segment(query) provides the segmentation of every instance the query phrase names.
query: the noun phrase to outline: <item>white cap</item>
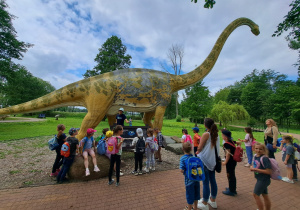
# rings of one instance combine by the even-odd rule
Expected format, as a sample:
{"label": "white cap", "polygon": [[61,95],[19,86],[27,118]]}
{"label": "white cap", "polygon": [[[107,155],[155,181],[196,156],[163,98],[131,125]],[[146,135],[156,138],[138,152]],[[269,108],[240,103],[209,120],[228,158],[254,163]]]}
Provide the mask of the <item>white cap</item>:
{"label": "white cap", "polygon": [[124,108],[120,108],[119,111],[123,111],[124,113]]}
{"label": "white cap", "polygon": [[143,130],[141,128],[137,128],[136,132],[139,137],[142,137],[143,135]]}

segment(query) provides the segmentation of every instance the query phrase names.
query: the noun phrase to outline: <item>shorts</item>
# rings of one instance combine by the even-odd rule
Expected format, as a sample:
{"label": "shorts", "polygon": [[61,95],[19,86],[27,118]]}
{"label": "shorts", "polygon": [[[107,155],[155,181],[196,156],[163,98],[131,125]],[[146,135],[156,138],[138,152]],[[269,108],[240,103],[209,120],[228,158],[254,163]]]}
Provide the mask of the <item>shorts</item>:
{"label": "shorts", "polygon": [[268,189],[266,188],[270,185],[271,181],[270,179],[266,180],[257,180],[257,182],[254,189],[254,194],[258,195],[259,197],[262,194],[268,194]]}
{"label": "shorts", "polygon": [[200,182],[196,181],[191,184],[187,186],[186,187],[186,195],[187,203],[191,205],[193,204],[195,200],[200,200]]}
{"label": "shorts", "polygon": [[88,156],[89,153],[90,156],[95,155],[94,151],[91,147],[90,149],[85,149],[83,153],[83,156]]}
{"label": "shorts", "polygon": [[286,167],[288,168],[292,168],[292,164],[287,164]]}

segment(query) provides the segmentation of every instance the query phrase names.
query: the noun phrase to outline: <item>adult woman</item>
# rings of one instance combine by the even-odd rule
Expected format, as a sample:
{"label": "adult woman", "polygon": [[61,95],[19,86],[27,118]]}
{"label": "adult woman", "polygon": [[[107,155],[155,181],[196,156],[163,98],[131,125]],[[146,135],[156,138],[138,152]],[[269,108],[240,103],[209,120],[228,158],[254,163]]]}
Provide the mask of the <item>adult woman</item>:
{"label": "adult woman", "polygon": [[[215,147],[219,156],[219,147],[220,143],[217,126],[215,125],[213,120],[207,117],[204,121],[204,126],[208,129],[202,136],[197,152],[204,165],[205,180],[203,182],[203,199],[200,200],[198,204],[198,208],[203,209],[209,209],[208,204],[210,204],[213,208],[217,208],[216,200],[217,192],[217,185],[215,177],[215,168],[216,162],[215,151]],[[209,182],[211,186],[211,191],[210,193]]]}
{"label": "adult woman", "polygon": [[[278,135],[278,129],[276,123],[273,119],[267,119],[266,122],[267,127],[265,131],[264,132],[264,137],[265,145],[267,145],[267,147],[269,151],[269,158],[275,158],[274,154],[274,150],[275,152],[277,147],[276,147]],[[270,144],[269,147],[267,144]]]}

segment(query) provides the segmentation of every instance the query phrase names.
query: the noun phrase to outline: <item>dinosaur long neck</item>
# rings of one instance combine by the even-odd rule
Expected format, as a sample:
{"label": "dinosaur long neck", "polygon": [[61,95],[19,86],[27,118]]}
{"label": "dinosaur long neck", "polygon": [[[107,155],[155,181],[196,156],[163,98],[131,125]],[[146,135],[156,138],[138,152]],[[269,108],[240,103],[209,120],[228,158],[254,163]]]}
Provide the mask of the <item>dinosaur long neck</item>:
{"label": "dinosaur long neck", "polygon": [[211,70],[215,64],[222,49],[227,39],[232,32],[238,27],[242,25],[247,25],[250,27],[253,34],[258,35],[259,33],[259,29],[257,24],[256,24],[251,20],[247,18],[241,18],[234,20],[232,23],[227,26],[219,37],[210,53],[201,65],[197,67],[192,71],[186,74],[182,75],[172,75],[171,82],[171,86],[173,91],[177,91],[181,89],[185,88],[196,83],[204,78]]}

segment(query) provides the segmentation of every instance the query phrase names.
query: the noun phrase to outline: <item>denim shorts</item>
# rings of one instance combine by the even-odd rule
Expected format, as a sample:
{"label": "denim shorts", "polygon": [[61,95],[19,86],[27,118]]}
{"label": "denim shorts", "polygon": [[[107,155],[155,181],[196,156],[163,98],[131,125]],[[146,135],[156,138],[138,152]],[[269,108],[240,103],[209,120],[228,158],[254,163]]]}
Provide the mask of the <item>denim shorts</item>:
{"label": "denim shorts", "polygon": [[192,204],[193,204],[195,200],[200,200],[200,182],[196,181],[191,184],[187,186],[186,187],[186,195],[187,203],[191,205]]}

